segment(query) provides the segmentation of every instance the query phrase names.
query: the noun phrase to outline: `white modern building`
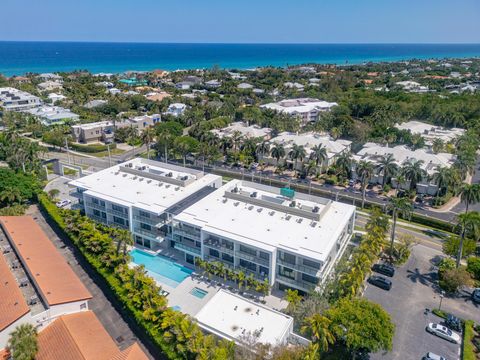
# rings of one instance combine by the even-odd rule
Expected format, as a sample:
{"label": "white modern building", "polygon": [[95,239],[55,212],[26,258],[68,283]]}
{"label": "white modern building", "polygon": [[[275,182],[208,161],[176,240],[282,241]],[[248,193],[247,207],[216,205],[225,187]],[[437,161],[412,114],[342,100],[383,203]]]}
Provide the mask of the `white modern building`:
{"label": "white modern building", "polygon": [[[326,134],[322,134],[313,132],[309,132],[300,134],[289,132],[283,132],[270,140],[270,148],[273,148],[277,144],[282,145],[285,150],[285,156],[283,159],[279,159],[279,164],[284,165],[291,165],[293,168],[294,161],[288,155],[293,146],[294,145],[303,146],[306,151],[306,157],[303,162],[308,162],[311,153],[316,146],[325,148],[327,153],[327,158],[323,164],[320,164],[321,167],[327,167],[333,165],[338,157],[342,154],[350,151],[351,147],[351,141],[341,139],[335,140]],[[277,160],[270,155],[266,155],[263,159],[266,163],[270,164],[277,165]],[[297,161],[297,170],[301,170],[302,166],[302,161]]]}
{"label": "white modern building", "polygon": [[405,130],[409,131],[413,134],[420,134],[425,140],[428,145],[432,145],[434,139],[441,139],[444,143],[448,143],[456,139],[464,134],[466,130],[459,128],[450,128],[450,129],[437,126],[418,121],[409,121],[407,122],[395,125],[396,128],[400,130]]}
{"label": "white modern building", "polygon": [[144,159],[137,158],[132,160],[75,180],[68,183],[76,188],[76,195],[84,207],[86,215],[97,221],[108,224],[128,229],[133,233],[136,244],[152,250],[157,250],[170,232],[170,221],[174,215],[215,189],[221,186],[223,180],[219,176],[177,166]]}
{"label": "white modern building", "polygon": [[185,111],[187,106],[185,104],[181,103],[172,103],[174,104],[170,104],[165,113],[165,114],[175,116],[175,117],[183,115],[183,114]]}
{"label": "white modern building", "polygon": [[261,138],[264,140],[270,139],[270,135],[273,129],[267,128],[262,128],[257,125],[249,125],[243,122],[235,122],[224,128],[211,130],[211,132],[221,138],[227,137],[231,137],[235,133],[239,133],[245,138]]}
{"label": "white modern building", "polygon": [[39,118],[43,125],[50,126],[48,125],[62,124],[66,121],[70,121],[74,122],[79,120],[79,115],[72,112],[68,109],[62,107],[56,106],[49,106],[46,105],[34,108],[24,111]]}
{"label": "white modern building", "polygon": [[[431,150],[425,149],[418,149],[414,151],[403,145],[392,147],[385,146],[374,143],[366,143],[362,149],[357,154],[353,156],[357,163],[360,161],[368,161],[377,164],[381,158],[391,153],[396,163],[399,167],[403,165],[407,162],[419,161],[423,161],[422,167],[426,175],[421,182],[417,183],[417,193],[424,194],[435,195],[438,190],[438,186],[431,178],[436,171],[436,167],[451,167],[454,163],[456,158],[455,155],[448,153],[440,153],[434,154]],[[383,174],[377,173],[369,182],[383,184]],[[410,183],[408,182],[404,184],[400,184],[400,188],[405,189],[409,189]],[[394,177],[391,182],[394,186],[398,186]]]}
{"label": "white modern building", "polygon": [[192,260],[199,258],[209,261],[219,261],[229,268],[246,273],[261,281],[267,279],[270,285],[281,290],[292,288],[305,292],[315,287],[326,278],[346,247],[354,228],[355,210],[354,206],[304,194],[295,194],[291,189],[281,189],[258,184],[233,180],[182,211],[173,217],[169,246],[185,253],[186,258]]}
{"label": "white modern building", "polygon": [[219,290],[214,296],[200,311],[195,317],[200,327],[204,330],[217,336],[241,345],[252,345],[247,343],[249,339],[255,339],[257,343],[276,345],[286,345],[293,332],[293,318],[287,315],[223,290]]}
{"label": "white modern building", "polygon": [[334,102],[329,102],[311,98],[299,98],[297,99],[288,99],[280,101],[276,103],[271,103],[263,105],[261,107],[278,111],[292,116],[296,116],[301,119],[303,124],[310,122],[314,122],[318,120],[319,114],[322,112],[330,111],[333,107],[339,105]]}
{"label": "white modern building", "polygon": [[40,98],[31,94],[14,88],[9,87],[0,88],[0,106],[6,111],[22,111],[34,108],[39,106],[43,103]]}

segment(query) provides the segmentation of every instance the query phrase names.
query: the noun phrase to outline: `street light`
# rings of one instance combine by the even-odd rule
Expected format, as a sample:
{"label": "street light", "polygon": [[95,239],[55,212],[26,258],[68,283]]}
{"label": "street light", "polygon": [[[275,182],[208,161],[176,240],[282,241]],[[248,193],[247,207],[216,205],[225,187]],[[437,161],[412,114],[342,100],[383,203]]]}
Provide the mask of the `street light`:
{"label": "street light", "polygon": [[442,303],[445,293],[444,291],[441,291],[441,293],[439,297],[440,297],[439,310],[441,310]]}

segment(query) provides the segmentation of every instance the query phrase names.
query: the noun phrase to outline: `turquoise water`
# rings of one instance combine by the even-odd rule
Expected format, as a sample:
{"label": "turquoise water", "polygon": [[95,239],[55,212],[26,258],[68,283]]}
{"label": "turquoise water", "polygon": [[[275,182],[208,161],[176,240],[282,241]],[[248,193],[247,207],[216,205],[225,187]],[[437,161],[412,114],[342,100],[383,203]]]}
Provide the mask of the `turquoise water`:
{"label": "turquoise water", "polygon": [[133,249],[130,253],[133,259],[133,262],[138,265],[144,265],[150,276],[151,276],[158,281],[173,288],[177,287],[184,279],[190,276],[193,271],[165,257],[158,255],[155,256],[137,249]]}
{"label": "turquoise water", "polygon": [[200,299],[203,299],[208,293],[207,291],[200,289],[196,287],[190,291],[190,294]]}
{"label": "turquoise water", "polygon": [[480,57],[480,44],[207,44],[141,43],[57,42],[0,42],[0,72],[8,76],[30,72],[52,72],[85,69],[94,73],[103,72],[116,73],[131,70],[150,70],[159,68],[168,70],[209,68],[215,65],[231,69],[243,69],[261,66],[282,66],[306,63],[322,63],[349,64],[370,61],[393,61],[417,58],[418,59],[456,57]]}

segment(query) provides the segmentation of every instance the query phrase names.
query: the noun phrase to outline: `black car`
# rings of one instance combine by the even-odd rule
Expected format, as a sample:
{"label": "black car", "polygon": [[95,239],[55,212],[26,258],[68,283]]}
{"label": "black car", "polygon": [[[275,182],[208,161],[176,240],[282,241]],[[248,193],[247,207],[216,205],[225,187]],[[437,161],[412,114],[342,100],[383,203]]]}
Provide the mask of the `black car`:
{"label": "black car", "polygon": [[471,298],[472,296],[472,301],[476,303],[480,304],[480,288],[475,289],[472,293]]}
{"label": "black car", "polygon": [[391,289],[392,283],[391,281],[381,276],[380,276],[373,275],[368,278],[368,282],[371,284],[381,288],[388,291]]}
{"label": "black car", "polygon": [[393,277],[395,273],[395,269],[392,265],[388,264],[375,264],[372,266],[372,270],[378,273],[385,275],[389,277]]}
{"label": "black car", "polygon": [[448,314],[446,319],[444,322],[447,327],[453,330],[457,331],[461,331],[462,327],[461,320],[451,314]]}

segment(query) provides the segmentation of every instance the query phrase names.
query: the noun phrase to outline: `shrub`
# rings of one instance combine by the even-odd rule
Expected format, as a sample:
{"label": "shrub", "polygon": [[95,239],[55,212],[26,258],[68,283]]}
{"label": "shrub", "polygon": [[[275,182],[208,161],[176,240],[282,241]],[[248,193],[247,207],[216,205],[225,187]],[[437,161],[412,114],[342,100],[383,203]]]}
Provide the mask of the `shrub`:
{"label": "shrub", "polygon": [[473,345],[472,341],[475,336],[474,327],[474,323],[472,320],[469,320],[465,321],[463,337],[463,343],[462,352],[463,354],[462,359],[465,360],[475,360],[476,356],[474,348],[474,343]]}
{"label": "shrub", "polygon": [[[85,145],[74,143],[69,144],[69,145],[71,149],[76,151],[88,153],[96,153],[106,151],[108,150],[108,146],[103,144],[95,144]],[[110,145],[110,150],[115,149],[117,144],[113,143],[111,144]]]}
{"label": "shrub", "polygon": [[467,259],[467,271],[472,275],[474,279],[480,281],[480,257],[471,257]]}
{"label": "shrub", "polygon": [[[459,251],[460,237],[456,235],[452,235],[447,238],[443,243],[442,249],[445,254],[452,256],[457,256]],[[466,257],[474,253],[476,249],[476,241],[468,238],[464,238],[462,252],[462,257]]]}
{"label": "shrub", "polygon": [[440,262],[438,266],[438,274],[440,279],[442,279],[443,273],[448,270],[451,270],[456,268],[456,264],[454,260],[450,258],[443,258]]}
{"label": "shrub", "polygon": [[459,268],[457,269],[449,269],[444,271],[441,279],[439,283],[440,287],[447,292],[451,293],[455,293],[460,287],[472,284],[471,283],[471,279],[470,275],[465,268]]}

